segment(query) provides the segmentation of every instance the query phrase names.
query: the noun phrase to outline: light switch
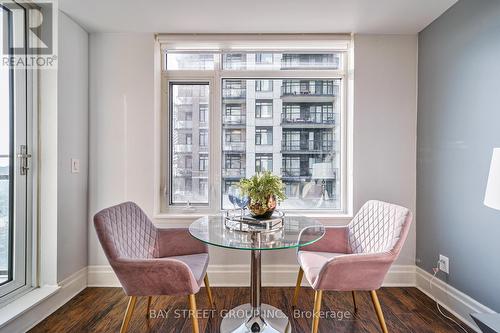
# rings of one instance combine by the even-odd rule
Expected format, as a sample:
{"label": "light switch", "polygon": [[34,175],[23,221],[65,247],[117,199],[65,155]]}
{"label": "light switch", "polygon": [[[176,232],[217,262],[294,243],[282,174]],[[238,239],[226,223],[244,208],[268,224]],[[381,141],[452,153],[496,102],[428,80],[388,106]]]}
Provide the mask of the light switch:
{"label": "light switch", "polygon": [[75,173],[76,174],[80,173],[80,160],[78,159],[71,159],[71,173]]}

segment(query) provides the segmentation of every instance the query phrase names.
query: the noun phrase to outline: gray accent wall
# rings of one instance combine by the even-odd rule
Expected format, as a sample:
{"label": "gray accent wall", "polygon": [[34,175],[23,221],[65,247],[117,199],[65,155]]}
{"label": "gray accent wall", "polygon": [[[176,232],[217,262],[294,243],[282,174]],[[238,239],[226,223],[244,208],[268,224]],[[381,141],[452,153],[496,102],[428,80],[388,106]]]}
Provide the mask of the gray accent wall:
{"label": "gray accent wall", "polygon": [[440,272],[440,277],[454,287],[494,310],[500,313],[500,212],[483,205],[484,194],[493,147],[500,147],[500,0],[461,0],[419,34],[419,62],[417,174],[417,265],[428,272],[435,266],[440,253],[450,258],[450,273],[447,277]]}

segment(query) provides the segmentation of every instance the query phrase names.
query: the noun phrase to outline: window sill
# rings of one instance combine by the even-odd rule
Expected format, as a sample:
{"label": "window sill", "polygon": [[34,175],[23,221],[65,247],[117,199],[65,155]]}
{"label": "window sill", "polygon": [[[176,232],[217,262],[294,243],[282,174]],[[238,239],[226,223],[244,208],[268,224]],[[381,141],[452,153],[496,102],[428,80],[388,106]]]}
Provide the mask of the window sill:
{"label": "window sill", "polygon": [[[338,213],[330,211],[321,212],[299,211],[290,211],[287,215],[295,216],[299,215],[317,219],[323,222],[326,222],[326,220],[333,222],[348,222],[353,218],[353,214],[343,213]],[[173,221],[193,221],[199,218],[209,215],[215,215],[214,213],[204,212],[199,212],[183,213],[174,212],[170,213],[159,213],[154,215],[154,219],[158,220],[159,224],[167,223]]]}
{"label": "window sill", "polygon": [[0,328],[1,328],[10,322],[31,309],[37,305],[57,292],[61,288],[58,286],[43,286],[45,287],[36,288],[28,292],[22,296],[18,298],[7,304],[0,309]]}

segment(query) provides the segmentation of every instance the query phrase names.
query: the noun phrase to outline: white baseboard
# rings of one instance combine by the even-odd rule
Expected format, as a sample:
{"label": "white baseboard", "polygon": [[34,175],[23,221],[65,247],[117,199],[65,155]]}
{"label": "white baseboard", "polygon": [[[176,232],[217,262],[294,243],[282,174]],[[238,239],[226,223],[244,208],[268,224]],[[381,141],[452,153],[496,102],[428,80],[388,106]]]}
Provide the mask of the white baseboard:
{"label": "white baseboard", "polygon": [[110,265],[92,265],[88,267],[88,275],[87,279],[88,287],[121,287],[120,283],[117,277],[112,269]]}
{"label": "white baseboard", "polygon": [[470,317],[470,313],[495,313],[493,310],[480,303],[467,295],[439,279],[434,279],[432,282],[432,291],[430,287],[430,282],[432,278],[431,274],[416,266],[416,284],[418,289],[431,298],[437,301],[444,308],[470,327],[479,333],[481,332]]}
{"label": "white baseboard", "polygon": [[[59,283],[59,287],[54,286],[55,291],[45,298],[31,306],[27,309],[8,322],[0,328],[0,333],[24,332],[28,331],[63,305],[87,287],[87,278],[88,274],[87,267],[86,267],[76,272]],[[12,303],[5,306],[5,307],[16,306],[16,300]],[[31,292],[36,293],[43,288],[38,288]],[[29,297],[30,292],[22,297]]]}
{"label": "white baseboard", "polygon": [[[209,276],[211,285],[215,287],[240,287],[249,286],[250,271],[248,265],[209,265],[207,272]],[[270,287],[290,287],[295,286],[298,270],[298,265],[262,265],[262,285]],[[120,287],[120,283],[110,266],[104,265],[98,266],[88,266],[88,287]],[[397,286],[415,286],[415,266],[411,265],[394,265],[389,272],[384,282],[384,286],[396,287]],[[306,279],[303,279],[303,285],[307,285]]]}

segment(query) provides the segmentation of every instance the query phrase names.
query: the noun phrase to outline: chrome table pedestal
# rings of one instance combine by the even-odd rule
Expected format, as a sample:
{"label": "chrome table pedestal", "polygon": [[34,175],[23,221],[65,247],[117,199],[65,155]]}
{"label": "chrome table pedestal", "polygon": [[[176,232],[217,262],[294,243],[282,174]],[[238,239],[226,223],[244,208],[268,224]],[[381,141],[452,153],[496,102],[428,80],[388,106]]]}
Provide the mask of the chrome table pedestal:
{"label": "chrome table pedestal", "polygon": [[251,232],[235,230],[226,226],[224,216],[218,215],[216,216],[206,216],[196,220],[189,227],[190,234],[204,243],[229,249],[242,250],[250,250],[251,254],[251,303],[241,305],[231,310],[224,310],[222,322],[220,328],[220,332],[225,333],[233,332],[238,333],[276,333],[291,333],[291,325],[286,315],[281,311],[273,306],[261,303],[261,250],[275,250],[297,248],[311,244],[323,237],[325,230],[321,223],[313,219],[301,216],[285,216],[282,228],[271,232]]}
{"label": "chrome table pedestal", "polygon": [[280,310],[272,306],[265,304],[261,304],[260,296],[261,290],[261,250],[251,250],[251,304],[243,304],[229,311],[223,319],[220,328],[220,333],[245,333],[250,332],[254,333],[259,332],[272,333],[276,332],[283,333],[287,333],[291,332],[290,323],[287,316]]}

